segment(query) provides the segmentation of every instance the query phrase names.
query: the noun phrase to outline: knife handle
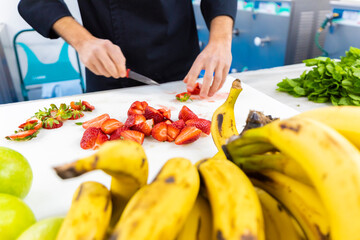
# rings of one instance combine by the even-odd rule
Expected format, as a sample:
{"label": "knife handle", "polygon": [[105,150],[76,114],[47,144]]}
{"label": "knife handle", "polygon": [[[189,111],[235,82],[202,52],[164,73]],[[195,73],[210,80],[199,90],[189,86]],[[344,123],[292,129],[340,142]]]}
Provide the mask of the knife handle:
{"label": "knife handle", "polygon": [[127,69],[126,72],[126,78],[130,77],[129,76],[130,69]]}

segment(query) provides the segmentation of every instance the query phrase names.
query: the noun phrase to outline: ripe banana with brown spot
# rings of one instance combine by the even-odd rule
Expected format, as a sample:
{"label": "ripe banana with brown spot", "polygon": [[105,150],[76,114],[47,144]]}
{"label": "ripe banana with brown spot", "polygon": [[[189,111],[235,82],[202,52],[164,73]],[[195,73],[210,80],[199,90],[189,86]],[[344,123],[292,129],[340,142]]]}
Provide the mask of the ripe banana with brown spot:
{"label": "ripe banana with brown spot", "polygon": [[213,158],[198,162],[197,165],[211,208],[213,217],[213,235],[211,239],[224,239],[228,240],[235,239],[254,239],[261,240],[265,239],[263,218],[260,203],[254,188],[247,176],[232,162],[222,159],[217,159]]}
{"label": "ripe banana with brown spot", "polygon": [[276,200],[267,193],[261,189],[255,188],[261,203],[264,219],[266,239],[269,240],[301,240],[302,238],[298,233],[295,227],[291,217],[285,208]]}
{"label": "ripe banana with brown spot", "polygon": [[112,208],[111,195],[106,187],[99,183],[90,181],[83,183],[79,186],[74,194],[71,206],[61,226],[56,239],[59,240],[103,240],[106,234],[106,231],[110,220]]}
{"label": "ripe banana with brown spot", "polygon": [[122,212],[130,198],[134,195],[134,193],[147,183],[148,175],[148,163],[146,155],[141,145],[133,141],[123,140],[116,140],[114,141],[105,142],[99,149],[99,150],[90,156],[76,160],[74,162],[59,166],[54,168],[57,174],[64,179],[76,177],[88,172],[95,170],[102,170],[111,176],[111,186],[110,190],[112,195],[113,203],[113,211],[110,229],[114,226],[119,219]]}
{"label": "ripe banana with brown spot", "polygon": [[360,150],[360,108],[357,106],[333,106],[329,107],[325,107],[307,111],[299,114],[297,117],[305,117],[313,119],[321,122],[335,129],[344,136],[356,146]]}
{"label": "ripe banana with brown spot", "polygon": [[295,160],[305,171],[318,192],[327,212],[329,218],[331,231],[330,235],[333,240],[341,240],[346,239],[359,240],[360,218],[360,153],[358,149],[337,131],[322,123],[308,118],[296,117],[289,119],[280,121],[276,121],[261,128],[252,129],[245,132],[242,137],[249,140],[264,139],[273,144],[279,151]]}
{"label": "ripe banana with brown spot", "polygon": [[194,205],[187,218],[184,225],[176,239],[177,240],[210,240],[212,235],[212,216],[210,206],[208,200],[203,197],[199,194]]}
{"label": "ripe banana with brown spot", "polygon": [[[211,134],[214,142],[219,152],[222,152],[222,145],[224,145],[228,139],[234,135],[239,135],[236,125],[234,111],[234,106],[238,97],[242,90],[241,83],[239,79],[233,81],[228,97],[225,102],[221,106],[217,108],[213,114],[211,124]],[[223,153],[218,153],[218,156],[223,156]]]}
{"label": "ripe banana with brown spot", "polygon": [[200,182],[199,175],[194,165],[188,160],[184,158],[173,158],[166,162],[153,182],[143,187],[131,198],[113,232],[110,239],[115,240],[139,240],[150,239],[154,240],[175,239],[182,227],[196,200],[199,190]]}
{"label": "ripe banana with brown spot", "polygon": [[280,173],[269,170],[264,170],[252,173],[248,173],[248,175],[255,186],[264,190],[280,202],[294,217],[299,223],[308,239],[311,240],[321,240],[330,239],[329,236],[330,228],[327,219],[327,214],[321,201],[315,189],[290,178]]}

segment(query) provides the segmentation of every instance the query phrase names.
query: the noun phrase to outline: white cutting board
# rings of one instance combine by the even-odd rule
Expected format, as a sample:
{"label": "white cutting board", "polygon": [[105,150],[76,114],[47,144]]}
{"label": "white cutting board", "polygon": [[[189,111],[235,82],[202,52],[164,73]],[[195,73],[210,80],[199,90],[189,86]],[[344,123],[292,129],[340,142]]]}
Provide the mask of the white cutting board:
{"label": "white cutting board", "polygon": [[[25,201],[34,212],[38,220],[52,216],[65,215],[70,206],[73,193],[80,183],[90,180],[97,181],[110,187],[110,177],[100,171],[95,171],[73,179],[63,180],[56,175],[52,167],[72,161],[78,158],[92,154],[94,150],[84,150],[80,148],[80,142],[84,129],[73,123],[77,121],[66,121],[62,128],[51,130],[42,129],[36,138],[27,142],[14,142],[8,141],[4,137],[11,134],[22,123],[40,109],[47,107],[52,103],[58,106],[62,103],[71,103],[69,101],[86,100],[97,108],[91,113],[86,112],[84,117],[78,121],[85,121],[107,112],[112,117],[124,122],[127,117],[127,110],[134,101],[147,101],[149,105],[157,109],[166,106],[172,110],[172,120],[177,120],[180,109],[185,104],[200,117],[211,120],[212,115],[216,108],[222,104],[227,96],[234,78],[228,77],[227,81],[221,91],[212,98],[203,100],[196,100],[186,103],[182,103],[175,100],[175,94],[186,91],[185,85],[181,82],[163,84],[159,87],[155,86],[147,86],[100,92],[68,97],[0,105],[0,146],[8,147],[18,151],[28,159],[32,168],[34,177],[32,187]],[[159,142],[150,137],[146,138],[143,145],[149,161],[149,181],[151,181],[165,162],[172,157],[184,157],[189,159],[194,163],[202,159],[211,157],[218,152],[210,136],[201,138],[193,144],[178,146],[173,143]],[[239,132],[243,129],[249,110],[258,110],[275,117],[288,118],[299,112],[267,96],[243,83],[243,90],[239,97],[235,106],[235,115]]]}

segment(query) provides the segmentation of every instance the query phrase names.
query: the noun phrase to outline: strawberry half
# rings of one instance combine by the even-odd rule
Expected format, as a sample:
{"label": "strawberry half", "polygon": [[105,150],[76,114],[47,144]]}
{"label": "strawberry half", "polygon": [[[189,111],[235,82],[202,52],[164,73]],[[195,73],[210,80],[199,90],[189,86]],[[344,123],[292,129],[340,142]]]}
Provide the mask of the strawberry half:
{"label": "strawberry half", "polygon": [[157,110],[149,106],[148,105],[145,109],[145,111],[144,115],[146,119],[154,119],[154,124],[160,123],[160,122],[164,121],[164,116]]}
{"label": "strawberry half", "polygon": [[101,131],[100,130],[96,139],[95,144],[93,148],[95,150],[99,148],[102,144],[109,140],[107,135]]}
{"label": "strawberry half", "polygon": [[187,121],[186,122],[186,126],[193,126],[199,129],[204,133],[208,135],[210,134],[211,122],[211,121],[204,119],[199,118],[197,119],[191,119]]}
{"label": "strawberry half", "polygon": [[168,124],[167,127],[167,137],[168,135],[167,141],[169,142],[173,142],[179,134],[180,132],[180,130],[176,127],[171,124]]}
{"label": "strawberry half", "polygon": [[101,128],[102,132],[106,134],[111,134],[117,129],[123,126],[124,124],[116,119],[111,119],[111,118],[106,120],[102,123]]}
{"label": "strawberry half", "polygon": [[110,116],[107,114],[103,114],[99,116],[87,121],[83,122],[82,125],[83,128],[86,129],[90,127],[94,127],[99,128],[101,127],[102,123],[108,119],[110,119]]}
{"label": "strawberry half", "polygon": [[82,110],[82,104],[81,100],[77,102],[73,101],[71,101],[70,104],[71,109],[78,110]]}
{"label": "strawberry half", "polygon": [[161,122],[157,124],[153,127],[151,134],[153,138],[161,142],[163,142],[167,141],[168,137],[167,132],[167,124],[165,122]]}
{"label": "strawberry half", "polygon": [[126,120],[124,125],[129,128],[133,127],[133,126],[137,125],[146,121],[146,119],[143,115],[139,114],[134,114],[129,116],[128,116],[127,120]]}
{"label": "strawberry half", "polygon": [[110,135],[110,139],[109,139],[110,141],[120,139],[121,137],[120,133],[126,130],[128,130],[130,129],[124,126],[123,126],[117,129]]}
{"label": "strawberry half", "polygon": [[172,123],[172,125],[180,130],[181,130],[185,127],[185,123],[184,120],[180,119],[181,120],[178,120]]}
{"label": "strawberry half", "polygon": [[145,110],[148,105],[148,103],[144,101],[140,102],[141,101],[135,101],[130,107],[127,114],[128,114],[128,116],[135,114],[144,114],[145,112]]}
{"label": "strawberry half", "polygon": [[190,90],[188,89],[187,88],[188,92],[189,93],[192,95],[199,95],[201,90],[201,87],[199,83],[197,82],[195,86],[192,91],[188,91]]}
{"label": "strawberry half", "polygon": [[92,149],[95,145],[97,139],[100,131],[100,128],[92,127],[88,127],[83,134],[80,144],[81,148],[86,149]]}
{"label": "strawberry half", "polygon": [[157,110],[162,114],[165,119],[171,119],[171,110],[169,109],[168,109],[161,108]]}
{"label": "strawberry half", "polygon": [[181,102],[185,102],[189,100],[191,96],[192,95],[188,92],[182,92],[184,93],[180,93],[176,95],[176,99]]}
{"label": "strawberry half", "polygon": [[193,126],[186,126],[185,128],[181,130],[180,134],[176,137],[175,142],[176,145],[180,145],[192,143],[199,139],[202,132],[201,130]]}
{"label": "strawberry half", "polygon": [[148,119],[150,120],[146,120],[146,121],[136,125],[132,126],[131,129],[134,130],[141,132],[145,134],[145,136],[150,136],[153,128],[154,126],[154,120],[152,119]]}
{"label": "strawberry half", "polygon": [[126,131],[122,131],[120,134],[122,140],[131,140],[136,142],[140,144],[142,144],[144,140],[145,135],[141,132],[133,130],[124,130]]}
{"label": "strawberry half", "polygon": [[183,120],[185,122],[191,119],[196,119],[199,117],[196,114],[191,111],[188,107],[184,105],[180,111],[179,114],[178,118]]}

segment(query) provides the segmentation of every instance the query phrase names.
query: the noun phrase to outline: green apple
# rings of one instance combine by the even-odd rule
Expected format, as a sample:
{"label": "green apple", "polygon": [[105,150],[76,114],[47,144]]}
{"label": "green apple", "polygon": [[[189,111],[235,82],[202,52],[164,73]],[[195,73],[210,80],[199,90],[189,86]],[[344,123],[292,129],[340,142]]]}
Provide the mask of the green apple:
{"label": "green apple", "polygon": [[54,217],[45,219],[39,221],[31,226],[22,233],[17,239],[18,240],[55,240],[58,232],[64,219],[63,217]]}
{"label": "green apple", "polygon": [[9,148],[4,147],[0,147],[0,193],[5,193],[13,195],[18,197],[23,198],[27,195],[30,189],[32,182],[33,176],[31,168],[28,162],[25,157],[18,152]]}
{"label": "green apple", "polygon": [[20,198],[7,194],[0,193],[0,232],[1,240],[12,240],[17,238],[23,231],[36,222],[35,216],[32,211],[27,204],[23,202]]}

